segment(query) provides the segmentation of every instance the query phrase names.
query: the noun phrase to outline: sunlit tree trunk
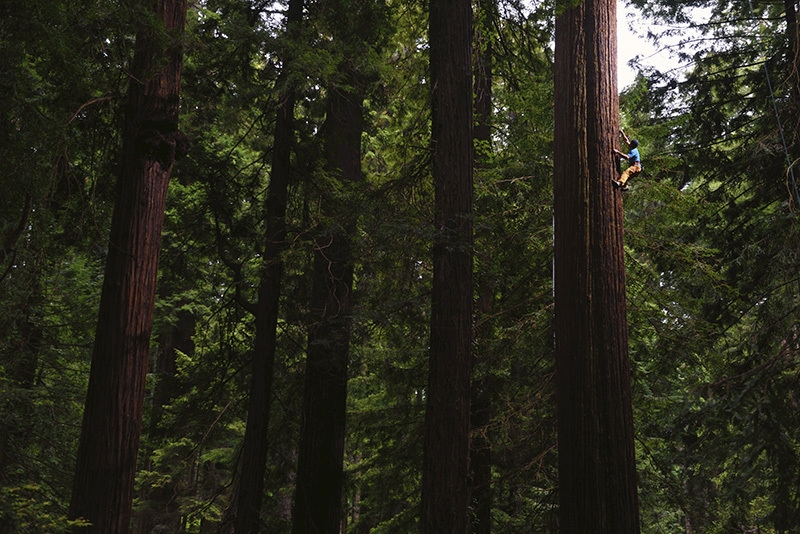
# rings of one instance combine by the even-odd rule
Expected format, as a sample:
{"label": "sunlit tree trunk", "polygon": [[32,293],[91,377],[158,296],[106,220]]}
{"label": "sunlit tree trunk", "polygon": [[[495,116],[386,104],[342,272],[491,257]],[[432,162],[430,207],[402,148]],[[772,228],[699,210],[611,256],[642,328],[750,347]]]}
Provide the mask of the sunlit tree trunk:
{"label": "sunlit tree trunk", "polygon": [[467,0],[431,0],[429,29],[432,121],[431,137],[433,158],[435,229],[432,255],[433,263],[433,283],[431,303],[431,332],[428,387],[426,393],[420,531],[425,534],[464,533],[469,529],[469,481],[470,385],[472,368],[473,258],[473,171],[472,26],[471,3]]}
{"label": "sunlit tree trunk", "polygon": [[69,514],[71,518],[85,518],[93,525],[82,531],[109,534],[128,532],[137,455],[140,436],[158,267],[158,261],[168,183],[176,155],[185,149],[185,140],[177,128],[182,57],[181,42],[187,7],[186,0],[161,0],[152,4],[154,19],[161,26],[143,28],[137,36],[129,90],[117,189],[88,389]]}
{"label": "sunlit tree trunk", "polygon": [[616,0],[588,0],[577,4],[566,0],[558,3],[556,24],[554,190],[555,252],[555,316],[560,522],[561,533],[589,532],[622,534],[639,532],[626,314],[621,192],[611,187],[615,171],[612,149],[616,147],[619,125],[616,74]]}

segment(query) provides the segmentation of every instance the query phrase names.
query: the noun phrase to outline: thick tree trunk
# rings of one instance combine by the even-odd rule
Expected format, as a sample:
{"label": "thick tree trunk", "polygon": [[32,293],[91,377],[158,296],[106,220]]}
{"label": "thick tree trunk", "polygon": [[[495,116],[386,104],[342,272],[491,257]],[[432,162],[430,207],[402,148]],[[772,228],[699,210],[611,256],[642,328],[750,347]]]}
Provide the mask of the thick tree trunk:
{"label": "thick tree trunk", "polygon": [[431,333],[424,441],[420,531],[425,534],[464,533],[469,529],[469,480],[470,384],[472,367],[473,259],[473,118],[471,48],[471,3],[467,0],[431,0],[429,30],[432,103],[432,139],[435,204],[435,233],[433,247],[433,281],[431,311]]}
{"label": "thick tree trunk", "polygon": [[153,5],[156,19],[163,22],[168,35],[166,40],[153,28],[142,29],[137,38],[128,98],[128,104],[116,198],[89,383],[70,507],[69,517],[87,519],[93,525],[80,531],[108,534],[128,532],[131,513],[132,494],[140,434],[154,305],[160,241],[168,183],[176,154],[185,148],[184,138],[177,129],[178,107],[181,67],[181,38],[186,16],[187,0],[162,0]]}
{"label": "thick tree trunk", "polygon": [[[283,268],[281,253],[285,247],[286,229],[286,212],[290,174],[290,164],[294,124],[295,94],[290,87],[283,92],[277,112],[274,139],[269,190],[266,206],[267,222],[263,270],[259,285],[258,300],[255,306],[255,319],[256,331],[247,422],[243,446],[236,510],[235,532],[240,533],[257,533],[260,529],[260,510],[262,501],[268,446],[268,427],[272,393],[277,335],[278,312]],[[290,0],[287,19],[287,38],[291,38],[292,28],[302,20],[303,0]],[[289,79],[288,63],[292,60],[286,59],[279,80],[279,86],[284,85]]]}
{"label": "thick tree trunk", "polygon": [[554,219],[555,223],[555,311],[560,517],[560,528],[563,533],[590,532],[622,534],[639,532],[630,381],[630,365],[628,360],[621,192],[611,187],[615,171],[612,153],[618,138],[618,98],[616,82],[616,0],[592,0],[575,4],[561,1],[556,22]]}
{"label": "thick tree trunk", "polygon": [[[292,534],[339,533],[342,520],[342,494],[347,375],[350,331],[351,294],[353,275],[353,261],[350,235],[353,230],[353,216],[336,205],[336,200],[325,197],[323,210],[329,216],[334,215],[333,223],[341,226],[328,228],[317,238],[313,270],[312,307],[313,320],[308,339],[306,375],[301,437],[293,513]],[[324,130],[326,171],[335,178],[351,183],[361,180],[361,137],[363,129],[363,96],[334,87],[330,92]]]}

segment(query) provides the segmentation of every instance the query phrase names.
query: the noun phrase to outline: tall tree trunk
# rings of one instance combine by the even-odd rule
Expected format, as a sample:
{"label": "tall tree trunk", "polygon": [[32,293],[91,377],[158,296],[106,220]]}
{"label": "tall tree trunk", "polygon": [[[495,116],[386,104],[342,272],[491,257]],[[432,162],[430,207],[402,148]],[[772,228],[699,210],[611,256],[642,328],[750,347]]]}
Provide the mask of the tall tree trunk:
{"label": "tall tree trunk", "polygon": [[[277,334],[278,313],[283,265],[281,254],[285,247],[286,229],[286,213],[290,175],[290,164],[294,124],[295,93],[291,87],[287,87],[283,92],[277,109],[269,190],[266,204],[267,218],[266,237],[263,257],[264,263],[259,285],[258,300],[254,308],[256,332],[247,422],[243,446],[236,510],[235,532],[240,533],[257,533],[260,529],[259,513],[262,501],[268,446],[268,427],[272,393]],[[295,26],[301,22],[303,14],[303,0],[290,0],[287,17],[287,39],[291,39]],[[285,58],[284,66],[278,81],[278,86],[284,86],[289,80],[291,58]]]}
{"label": "tall tree trunk", "polygon": [[788,81],[790,85],[790,101],[788,122],[789,148],[792,159],[797,158],[800,153],[800,45],[800,29],[797,18],[797,2],[793,0],[784,0],[786,29],[788,52]]}
{"label": "tall tree trunk", "polygon": [[161,0],[151,5],[157,21],[161,21],[167,33],[166,39],[154,28],[143,28],[137,36],[127,106],[127,111],[117,189],[86,403],[83,420],[69,514],[70,518],[83,518],[91,522],[91,527],[80,531],[108,534],[128,532],[131,513],[132,495],[141,425],[157,277],[160,242],[168,184],[176,154],[185,148],[185,139],[177,129],[180,80],[182,63],[181,42],[187,7],[186,0]]}
{"label": "tall tree trunk", "polygon": [[473,259],[473,113],[471,67],[472,12],[470,0],[431,0],[429,30],[432,103],[432,139],[435,204],[435,234],[433,246],[433,281],[431,311],[431,336],[424,436],[420,531],[425,534],[462,533],[469,531],[469,481],[470,385],[472,367]]}
{"label": "tall tree trunk", "polygon": [[[354,226],[352,216],[336,204],[337,199],[323,198],[323,210],[337,226],[328,228],[316,239],[311,310],[314,320],[309,332],[302,428],[293,513],[292,534],[339,533],[342,519],[342,489],[348,353],[349,349],[351,300],[353,265],[350,236]],[[361,137],[363,129],[363,95],[333,87],[330,91],[324,131],[326,171],[335,179],[351,183],[361,180]]]}
{"label": "tall tree trunk", "polygon": [[615,168],[612,153],[618,139],[618,97],[616,81],[616,0],[589,0],[576,5],[566,0],[559,3],[556,22],[554,219],[555,225],[555,312],[560,520],[561,532],[600,532],[622,534],[639,532],[626,314],[621,193],[612,187]]}
{"label": "tall tree trunk", "polygon": [[[474,378],[471,402],[471,418],[470,483],[472,517],[470,526],[472,534],[489,534],[491,529],[492,490],[491,483],[491,464],[492,458],[491,441],[488,434],[492,413],[492,375],[488,373]],[[475,157],[477,170],[491,166],[492,138],[492,83],[493,51],[492,26],[496,13],[496,0],[479,0],[475,17],[474,40],[474,95],[475,123],[473,134],[477,151]],[[476,281],[478,297],[477,307],[476,348],[475,361],[476,367],[492,357],[487,346],[492,330],[489,317],[493,306],[493,296],[492,277],[487,273],[479,273]],[[489,258],[480,263],[491,270]]]}

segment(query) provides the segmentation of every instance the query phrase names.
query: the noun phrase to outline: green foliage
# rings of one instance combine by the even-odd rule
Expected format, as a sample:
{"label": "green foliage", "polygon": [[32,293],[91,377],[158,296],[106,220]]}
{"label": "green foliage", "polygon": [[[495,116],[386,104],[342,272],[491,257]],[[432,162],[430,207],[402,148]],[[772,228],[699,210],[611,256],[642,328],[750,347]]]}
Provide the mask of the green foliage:
{"label": "green foliage", "polygon": [[27,485],[22,487],[8,487],[0,488],[0,522],[2,526],[3,532],[12,532],[16,534],[53,534],[70,532],[72,528],[89,525],[84,520],[69,520],[63,515],[58,515],[59,506],[48,500],[48,494],[41,487],[33,485]]}
{"label": "green foliage", "polygon": [[[798,371],[797,328],[797,221],[781,177],[785,172],[761,55],[777,58],[767,64],[777,88],[790,66],[783,63],[788,44],[779,28],[765,29],[779,19],[753,23],[746,5],[721,3],[714,6],[711,23],[700,28],[711,39],[693,56],[694,67],[683,81],[671,80],[658,73],[641,77],[622,99],[628,125],[642,139],[645,173],[631,185],[635,193],[625,198],[631,354],[634,360],[643,521],[651,532],[689,527],[707,532],[726,532],[756,528],[771,532],[787,532],[795,528],[799,502],[793,484],[798,478],[796,408],[791,389]],[[679,23],[684,15],[677,3],[657,5],[658,15]],[[790,96],[776,94],[784,118],[792,116]]]}
{"label": "green foliage", "polygon": [[[311,2],[307,7],[308,24],[291,39],[284,39],[283,16],[249,0],[210,0],[195,5],[187,29],[180,128],[193,140],[189,156],[177,164],[168,202],[134,528],[198,532],[224,527],[235,482],[244,424],[255,325],[246,305],[255,301],[261,271],[275,106],[287,83],[298,92],[289,208],[264,504],[263,532],[288,532],[300,419],[313,230],[327,219],[316,202],[321,192],[338,195],[357,216],[355,291],[347,423],[345,504],[346,532],[416,532],[428,342],[432,203],[430,168],[425,6],[419,2]],[[621,97],[622,127],[641,142],[645,169],[625,195],[625,251],[643,532],[793,531],[800,508],[800,424],[797,406],[800,231],[763,67],[771,73],[792,161],[798,156],[792,55],[779,5],[755,5],[757,22],[743,3],[704,2],[712,16],[702,48],[682,50],[694,66],[682,79],[645,71]],[[87,376],[114,186],[120,105],[138,16],[119,3],[37,0],[0,7],[0,90],[5,97],[0,132],[0,341],[0,521],[14,532],[66,532],[71,473]],[[552,5],[508,2],[485,12],[494,60],[492,138],[475,143],[482,157],[475,184],[476,360],[474,382],[492,407],[489,421],[473,431],[491,445],[492,527],[497,532],[557,532],[557,482],[552,371]],[[366,93],[361,185],[347,188],[320,170],[326,91],[343,84],[342,69],[360,73]],[[687,2],[638,3],[643,12],[673,23],[686,22]],[[290,56],[297,67],[287,79],[279,78],[282,63]]]}

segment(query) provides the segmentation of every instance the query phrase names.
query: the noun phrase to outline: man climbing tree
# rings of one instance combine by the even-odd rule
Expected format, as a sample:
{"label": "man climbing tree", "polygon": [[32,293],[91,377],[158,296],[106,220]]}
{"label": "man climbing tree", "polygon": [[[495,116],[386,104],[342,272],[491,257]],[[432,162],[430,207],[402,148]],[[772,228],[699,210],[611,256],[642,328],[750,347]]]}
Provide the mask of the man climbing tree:
{"label": "man climbing tree", "polygon": [[640,173],[642,169],[640,153],[638,148],[639,144],[637,139],[630,140],[623,130],[619,131],[629,148],[629,152],[627,154],[615,148],[611,152],[617,157],[618,167],[618,172],[620,171],[619,166],[619,162],[623,159],[627,161],[627,168],[623,171],[621,171],[619,179],[614,181],[615,186],[620,187],[624,191],[628,190],[627,181],[634,175]]}
{"label": "man climbing tree", "polygon": [[562,533],[599,532],[622,534],[639,533],[639,526],[627,333],[621,197],[612,194],[611,177],[616,176],[612,152],[616,142],[619,104],[616,80],[616,0],[588,0],[580,3],[564,0],[557,3],[555,73],[554,223],[555,227],[555,317],[560,527]]}
{"label": "man climbing tree", "polygon": [[128,533],[135,471],[141,429],[158,268],[158,260],[168,184],[175,159],[186,148],[185,138],[177,129],[182,58],[181,43],[187,8],[187,0],[161,0],[150,3],[152,15],[138,32],[131,72],[117,188],[87,395],[69,513],[71,518],[85,518],[92,525],[81,531],[104,534]]}

